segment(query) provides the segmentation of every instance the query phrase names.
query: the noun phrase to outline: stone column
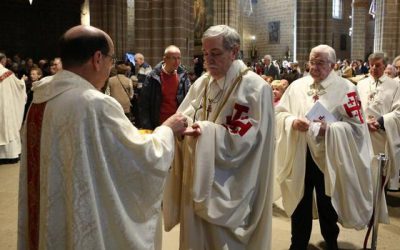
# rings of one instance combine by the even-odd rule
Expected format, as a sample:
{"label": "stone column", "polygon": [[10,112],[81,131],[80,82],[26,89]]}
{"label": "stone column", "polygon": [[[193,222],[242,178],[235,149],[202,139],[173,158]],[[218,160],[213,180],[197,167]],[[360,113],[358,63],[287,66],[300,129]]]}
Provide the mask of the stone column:
{"label": "stone column", "polygon": [[310,50],[315,46],[321,44],[326,44],[332,46],[332,23],[331,19],[332,7],[332,1],[320,0],[297,0],[297,61],[302,65],[304,61],[307,61],[309,56]]}
{"label": "stone column", "polygon": [[374,51],[381,51],[385,52],[389,60],[391,60],[400,53],[400,24],[399,26],[400,18],[399,14],[400,12],[400,0],[377,0],[377,10],[375,20]]}
{"label": "stone column", "polygon": [[360,59],[364,60],[367,55],[370,51],[367,51],[366,45],[367,41],[367,32],[368,27],[367,26],[369,17],[368,10],[369,12],[370,0],[353,0],[352,5],[352,25],[351,48],[351,59]]}
{"label": "stone column", "polygon": [[134,51],[143,53],[145,59],[153,66],[162,60],[164,49],[169,45],[175,45],[180,48],[182,57],[182,63],[186,65],[190,65],[191,59],[190,57],[193,53],[193,0],[165,0],[161,1],[153,0],[135,0],[135,23],[134,46]]}
{"label": "stone column", "polygon": [[127,51],[130,52],[135,52],[134,47],[134,43],[135,23],[135,0],[127,0]]}
{"label": "stone column", "polygon": [[108,33],[114,42],[115,50],[115,54],[118,58],[122,59],[124,54],[127,50],[127,0],[90,0],[90,24],[103,30]]}
{"label": "stone column", "polygon": [[90,25],[90,13],[89,0],[84,0],[84,1],[81,7],[81,24],[86,25]]}

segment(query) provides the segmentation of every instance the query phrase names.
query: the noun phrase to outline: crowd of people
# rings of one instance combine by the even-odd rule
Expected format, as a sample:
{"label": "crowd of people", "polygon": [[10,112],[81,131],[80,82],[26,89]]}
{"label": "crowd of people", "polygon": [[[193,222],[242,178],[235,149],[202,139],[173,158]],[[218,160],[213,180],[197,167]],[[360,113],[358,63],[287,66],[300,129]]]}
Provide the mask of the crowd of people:
{"label": "crowd of people", "polygon": [[[338,249],[339,223],[348,228],[362,229],[368,226],[373,213],[374,184],[378,174],[374,164],[374,154],[385,153],[389,158],[387,177],[390,189],[399,190],[400,146],[400,56],[395,58],[390,69],[383,53],[372,53],[365,64],[357,61],[338,63],[334,49],[327,45],[319,45],[311,49],[306,67],[302,71],[297,62],[277,64],[270,55],[265,55],[262,62],[249,67],[240,58],[240,37],[236,30],[226,25],[211,26],[204,33],[202,39],[203,60],[195,58],[192,73],[182,66],[180,49],[174,45],[166,46],[161,62],[151,68],[141,53],[135,54],[135,61],[116,60],[113,41],[107,33],[94,27],[81,25],[70,28],[59,40],[60,57],[54,59],[48,68],[45,63],[36,65],[30,60],[19,66],[0,52],[0,107],[1,113],[0,158],[15,159],[21,154],[19,195],[18,249],[161,249],[162,223],[167,231],[180,224],[180,249],[271,249],[272,235],[272,203],[280,197],[284,208],[291,221],[291,250],[306,250],[312,230],[313,206],[317,209],[321,230],[327,249]],[[381,206],[381,221],[388,224],[386,204],[383,198]]]}

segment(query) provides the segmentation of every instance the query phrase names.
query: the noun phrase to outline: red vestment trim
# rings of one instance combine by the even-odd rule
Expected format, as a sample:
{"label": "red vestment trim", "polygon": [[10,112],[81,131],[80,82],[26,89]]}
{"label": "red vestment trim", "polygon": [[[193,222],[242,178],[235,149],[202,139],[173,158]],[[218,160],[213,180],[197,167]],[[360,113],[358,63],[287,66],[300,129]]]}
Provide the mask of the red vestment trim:
{"label": "red vestment trim", "polygon": [[42,103],[40,104],[32,104],[28,112],[26,132],[27,136],[27,177],[28,207],[28,222],[29,244],[29,250],[35,250],[39,249],[39,226],[40,204],[40,145],[42,122],[46,103]]}
{"label": "red vestment trim", "polygon": [[8,77],[14,73],[12,71],[8,71],[6,72],[2,75],[0,77],[0,82],[1,82]]}

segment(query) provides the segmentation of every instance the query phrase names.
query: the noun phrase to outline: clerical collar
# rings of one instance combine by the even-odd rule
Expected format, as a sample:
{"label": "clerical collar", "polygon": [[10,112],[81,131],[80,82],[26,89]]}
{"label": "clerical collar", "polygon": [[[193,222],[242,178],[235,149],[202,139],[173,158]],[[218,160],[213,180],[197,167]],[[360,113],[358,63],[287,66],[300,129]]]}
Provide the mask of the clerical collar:
{"label": "clerical collar", "polygon": [[[320,85],[321,87],[325,89],[331,84],[332,84],[332,83],[337,75],[336,74],[333,70],[332,70],[328,76],[323,80],[316,84],[316,85]],[[310,86],[315,83],[314,82],[314,81],[309,82]]]}
{"label": "clerical collar", "polygon": [[213,81],[216,82],[217,86],[218,84],[219,89],[223,89],[224,87],[225,80],[226,76],[223,77],[218,80],[214,79],[216,78],[212,79],[211,80],[212,83]]}
{"label": "clerical collar", "polygon": [[371,83],[376,84],[378,81],[378,84],[380,84],[385,81],[387,76],[384,74],[382,76],[377,79],[376,79],[372,76],[371,75],[372,81]]}

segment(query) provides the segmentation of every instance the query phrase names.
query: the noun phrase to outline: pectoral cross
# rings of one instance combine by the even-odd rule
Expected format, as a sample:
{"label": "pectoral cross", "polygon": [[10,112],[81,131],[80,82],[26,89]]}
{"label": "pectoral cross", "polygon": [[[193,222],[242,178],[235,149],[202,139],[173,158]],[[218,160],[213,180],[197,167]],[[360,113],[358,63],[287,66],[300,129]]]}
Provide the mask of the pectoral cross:
{"label": "pectoral cross", "polygon": [[308,95],[311,96],[311,94],[314,101],[315,103],[318,99],[319,101],[319,96],[325,94],[326,92],[322,86],[318,83],[314,82],[310,87],[310,90],[308,91]]}
{"label": "pectoral cross", "polygon": [[212,107],[210,99],[207,107],[207,114],[212,112]]}

